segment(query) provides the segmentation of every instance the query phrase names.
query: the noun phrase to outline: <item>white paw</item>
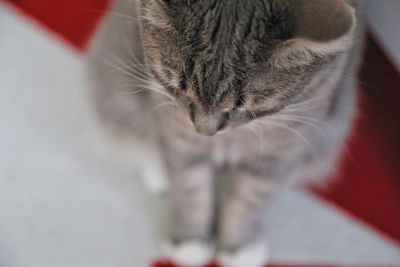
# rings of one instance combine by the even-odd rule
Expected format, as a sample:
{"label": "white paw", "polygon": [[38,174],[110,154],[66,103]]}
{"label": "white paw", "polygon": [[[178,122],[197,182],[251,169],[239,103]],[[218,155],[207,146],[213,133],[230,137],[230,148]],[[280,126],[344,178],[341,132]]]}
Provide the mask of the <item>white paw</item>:
{"label": "white paw", "polygon": [[174,245],[170,243],[165,246],[164,250],[165,256],[176,264],[183,267],[200,267],[205,265],[209,263],[213,258],[215,254],[215,250],[213,245],[205,242],[199,241],[187,241],[182,243],[178,245]]}
{"label": "white paw", "polygon": [[269,258],[269,251],[267,243],[264,241],[260,241],[258,242],[247,246],[233,253],[226,252],[222,252],[218,255],[217,259],[220,264],[225,267],[262,267],[268,262]]}

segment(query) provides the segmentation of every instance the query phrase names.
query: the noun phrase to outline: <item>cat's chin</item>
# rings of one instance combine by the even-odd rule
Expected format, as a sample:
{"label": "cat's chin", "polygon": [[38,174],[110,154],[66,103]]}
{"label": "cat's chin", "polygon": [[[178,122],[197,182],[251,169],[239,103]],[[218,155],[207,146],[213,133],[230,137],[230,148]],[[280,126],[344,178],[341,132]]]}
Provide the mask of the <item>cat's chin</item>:
{"label": "cat's chin", "polygon": [[219,135],[223,135],[227,133],[228,132],[230,131],[227,129],[225,129],[220,131],[216,134]]}
{"label": "cat's chin", "polygon": [[223,129],[218,132],[217,135],[225,135],[230,133],[237,129],[241,128],[240,126],[242,125],[232,125],[230,124]]}

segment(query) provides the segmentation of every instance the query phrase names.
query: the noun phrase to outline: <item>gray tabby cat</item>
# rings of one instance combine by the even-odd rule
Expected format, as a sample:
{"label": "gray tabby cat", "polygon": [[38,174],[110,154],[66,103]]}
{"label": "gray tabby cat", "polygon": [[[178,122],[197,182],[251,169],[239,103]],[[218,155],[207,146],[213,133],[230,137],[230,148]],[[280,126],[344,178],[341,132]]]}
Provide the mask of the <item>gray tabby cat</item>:
{"label": "gray tabby cat", "polygon": [[183,266],[200,266],[215,256],[215,247],[219,260],[227,267],[260,267],[267,259],[267,250],[262,228],[265,211],[275,192],[285,184],[298,178],[311,179],[325,177],[334,170],[338,155],[342,151],[355,111],[354,77],[358,61],[361,23],[357,23],[359,9],[357,1],[327,0],[143,0],[139,1],[117,0],[112,15],[108,18],[96,43],[91,63],[94,79],[93,92],[99,120],[110,129],[116,140],[139,140],[138,144],[148,144],[155,139],[164,158],[170,184],[171,219],[170,240],[166,255]]}

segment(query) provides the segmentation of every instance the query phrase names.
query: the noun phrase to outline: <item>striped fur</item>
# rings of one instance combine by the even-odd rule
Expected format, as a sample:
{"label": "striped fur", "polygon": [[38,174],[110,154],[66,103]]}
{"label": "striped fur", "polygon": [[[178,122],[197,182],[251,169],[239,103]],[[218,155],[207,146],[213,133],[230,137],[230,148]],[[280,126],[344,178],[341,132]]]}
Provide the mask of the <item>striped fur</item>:
{"label": "striped fur", "polygon": [[[340,0],[309,0],[313,9],[323,11],[322,5],[332,5],[338,10],[338,14],[323,14],[328,32],[322,34],[315,29],[298,29],[303,20],[299,14],[305,0],[256,0],[252,1],[232,0],[145,0],[134,2],[118,0],[114,8],[116,15],[109,18],[97,40],[91,63],[95,84],[93,94],[100,120],[122,138],[143,140],[151,136],[157,140],[163,154],[172,186],[170,196],[172,207],[171,237],[176,243],[191,239],[211,240],[215,237],[223,250],[234,250],[255,242],[259,238],[265,209],[274,193],[284,184],[297,178],[312,179],[325,176],[334,170],[336,160],[344,145],[355,111],[355,72],[358,60],[361,22],[355,30],[352,9]],[[121,88],[135,93],[121,95]],[[357,1],[346,1],[355,7]]]}

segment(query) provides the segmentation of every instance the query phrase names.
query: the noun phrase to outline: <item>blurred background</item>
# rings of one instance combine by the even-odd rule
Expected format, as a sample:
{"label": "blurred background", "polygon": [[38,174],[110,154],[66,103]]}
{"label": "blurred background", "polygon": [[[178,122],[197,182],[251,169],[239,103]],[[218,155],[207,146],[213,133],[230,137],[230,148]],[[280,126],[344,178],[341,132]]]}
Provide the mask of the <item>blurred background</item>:
{"label": "blurred background", "polygon": [[[159,255],[158,242],[165,219],[164,199],[147,195],[137,178],[137,170],[104,151],[99,144],[92,123],[92,111],[88,99],[85,77],[85,61],[93,38],[113,2],[102,0],[40,0],[4,1],[0,2],[0,267],[111,267],[146,267]],[[400,266],[400,168],[400,149],[398,137],[400,133],[400,0],[372,0],[367,2],[369,31],[359,85],[365,95],[360,121],[356,124],[349,148],[354,150],[352,159],[344,158],[341,171],[332,187],[321,193],[304,188],[289,188],[277,199],[267,217],[267,228],[274,262],[294,266],[317,264],[333,264],[339,266]]]}

